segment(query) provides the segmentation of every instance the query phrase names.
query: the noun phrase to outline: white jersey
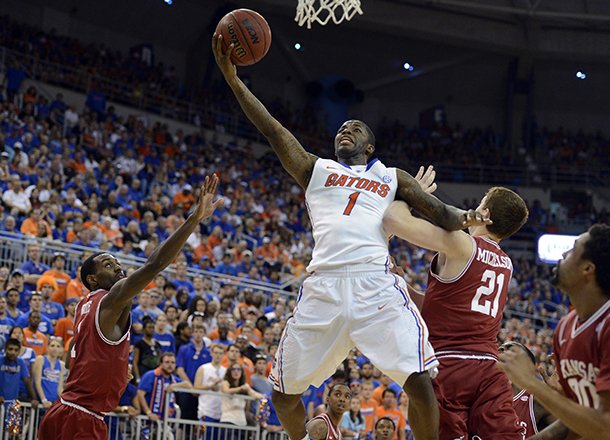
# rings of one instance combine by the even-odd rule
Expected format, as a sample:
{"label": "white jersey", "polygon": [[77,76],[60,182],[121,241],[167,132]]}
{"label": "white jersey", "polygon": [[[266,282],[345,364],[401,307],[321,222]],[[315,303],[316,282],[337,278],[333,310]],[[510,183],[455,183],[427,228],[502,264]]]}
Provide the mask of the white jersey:
{"label": "white jersey", "polygon": [[345,165],[329,159],[317,159],[305,195],[313,230],[315,244],[311,262],[307,268],[308,272],[331,270],[350,265],[367,265],[371,269],[382,268],[386,265],[388,257],[388,239],[383,229],[382,221],[384,213],[395,197],[397,186],[396,168],[386,168],[377,158],[366,165]]}

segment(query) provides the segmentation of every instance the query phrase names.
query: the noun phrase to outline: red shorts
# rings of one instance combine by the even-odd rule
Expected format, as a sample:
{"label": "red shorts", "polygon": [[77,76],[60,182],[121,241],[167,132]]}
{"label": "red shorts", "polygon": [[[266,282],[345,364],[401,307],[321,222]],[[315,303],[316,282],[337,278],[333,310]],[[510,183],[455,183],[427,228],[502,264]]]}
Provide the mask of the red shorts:
{"label": "red shorts", "polygon": [[489,360],[467,359],[440,357],[439,375],[432,381],[439,404],[440,415],[439,440],[469,439],[478,438],[484,440],[524,440],[523,428],[519,425],[517,417],[512,404],[513,393],[511,385],[504,373],[497,367],[495,361]]}
{"label": "red shorts", "polygon": [[99,419],[78,409],[62,404],[58,399],[49,409],[43,417],[38,432],[38,440],[108,440],[108,432],[106,423]]}

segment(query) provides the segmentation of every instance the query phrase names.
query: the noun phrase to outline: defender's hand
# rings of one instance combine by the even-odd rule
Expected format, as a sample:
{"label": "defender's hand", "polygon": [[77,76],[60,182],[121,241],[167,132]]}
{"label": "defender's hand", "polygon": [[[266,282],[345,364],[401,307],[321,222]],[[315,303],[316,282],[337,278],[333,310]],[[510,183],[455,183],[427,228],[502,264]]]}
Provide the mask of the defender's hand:
{"label": "defender's hand", "polygon": [[427,193],[432,194],[437,188],[435,181],[434,183],[436,173],[432,165],[429,165],[425,170],[423,166],[420,166],[418,172],[414,178],[418,183],[423,191]]}
{"label": "defender's hand", "polygon": [[216,209],[223,206],[224,200],[221,198],[214,200],[216,196],[218,181],[219,181],[218,176],[214,174],[212,177],[206,175],[203,185],[201,186],[198,203],[193,214],[200,222],[211,216]]}

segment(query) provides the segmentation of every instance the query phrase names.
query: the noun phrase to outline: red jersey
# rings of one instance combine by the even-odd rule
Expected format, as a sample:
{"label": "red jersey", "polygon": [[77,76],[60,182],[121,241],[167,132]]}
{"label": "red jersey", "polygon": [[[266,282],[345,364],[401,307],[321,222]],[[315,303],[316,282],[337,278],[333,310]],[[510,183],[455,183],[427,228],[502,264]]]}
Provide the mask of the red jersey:
{"label": "red jersey", "polygon": [[512,274],[513,265],[511,260],[501,249],[498,244],[483,237],[471,237],[473,249],[472,255],[462,272],[452,279],[444,279],[437,275],[438,254],[432,260],[422,313],[430,334],[429,340],[435,350],[437,357],[447,356],[468,357],[464,352],[487,354],[495,360],[498,351],[497,338],[508,293],[508,287]]}
{"label": "red jersey", "polygon": [[598,392],[610,392],[610,299],[589,318],[583,322],[579,321],[576,311],[571,312],[561,319],[555,332],[553,342],[555,361],[557,367],[560,383],[566,396],[584,406],[597,409],[599,405],[599,399]]}
{"label": "red jersey", "polygon": [[326,440],[342,440],[342,435],[338,427],[334,425],[328,414],[324,413],[313,418],[312,420],[320,419],[324,420],[327,426],[327,433]]}
{"label": "red jersey", "polygon": [[518,394],[513,397],[513,407],[517,415],[519,423],[525,430],[525,438],[528,438],[538,433],[537,425],[534,410],[534,397],[525,390],[521,390]]}
{"label": "red jersey", "polygon": [[112,411],[117,405],[127,383],[129,352],[130,352],[129,331],[118,341],[111,341],[104,337],[99,327],[99,308],[101,300],[105,297],[108,292],[104,290],[98,290],[88,294],[78,305],[75,313],[74,344],[71,353],[70,369],[66,384],[61,398],[70,403],[78,405],[96,414],[100,414]]}

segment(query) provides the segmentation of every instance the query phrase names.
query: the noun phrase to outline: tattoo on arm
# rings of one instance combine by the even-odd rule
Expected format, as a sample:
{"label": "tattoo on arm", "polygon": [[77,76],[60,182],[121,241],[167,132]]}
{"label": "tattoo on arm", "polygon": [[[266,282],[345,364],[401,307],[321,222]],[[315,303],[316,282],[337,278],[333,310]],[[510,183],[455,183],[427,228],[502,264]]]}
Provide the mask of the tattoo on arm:
{"label": "tattoo on arm", "polygon": [[398,186],[397,197],[406,202],[418,212],[435,224],[449,231],[464,229],[463,222],[465,219],[466,211],[465,211],[444,203],[435,197],[423,191],[415,179],[409,174],[402,170],[397,169]]}
{"label": "tattoo on arm", "polygon": [[293,134],[274,118],[260,101],[245,85],[238,77],[229,83],[242,109],[248,118],[267,139],[280,160],[285,170],[305,189],[308,184],[317,157],[307,152]]}

